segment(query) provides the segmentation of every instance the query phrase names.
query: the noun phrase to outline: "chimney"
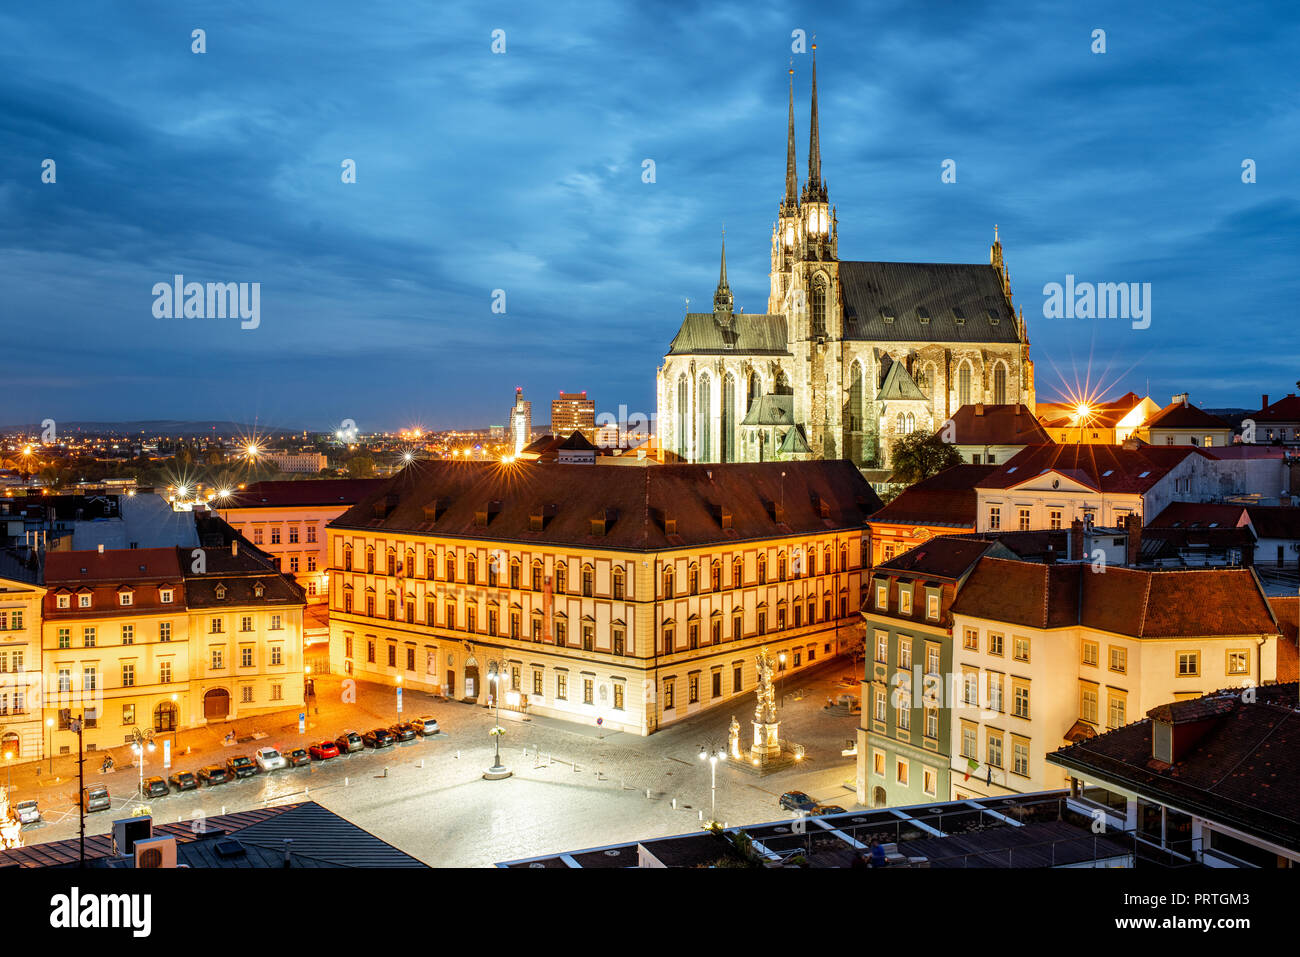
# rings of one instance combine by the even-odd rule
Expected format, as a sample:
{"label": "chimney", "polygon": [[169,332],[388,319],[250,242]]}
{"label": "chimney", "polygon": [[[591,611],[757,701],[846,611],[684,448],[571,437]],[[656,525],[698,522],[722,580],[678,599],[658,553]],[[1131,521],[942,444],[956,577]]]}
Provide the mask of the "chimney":
{"label": "chimney", "polygon": [[984,416],[984,403],[976,403],[975,406],[975,410],[974,414],[977,416]]}
{"label": "chimney", "polygon": [[1142,538],[1142,529],[1140,517],[1135,514],[1129,514],[1125,519],[1125,525],[1127,532],[1126,564],[1132,567],[1136,567],[1138,563]]}
{"label": "chimney", "polygon": [[1269,406],[1269,394],[1263,394],[1262,396],[1261,411],[1265,409]]}
{"label": "chimney", "polygon": [[287,868],[291,867],[292,851],[293,839],[287,838],[283,840],[283,867]]}
{"label": "chimney", "polygon": [[1185,392],[1171,396],[1171,403],[1176,404],[1181,404],[1185,407],[1188,405],[1189,393]]}
{"label": "chimney", "polygon": [[232,539],[231,544],[231,553],[232,557],[238,555],[238,539]]}
{"label": "chimney", "polygon": [[99,543],[97,547],[97,551],[100,555],[104,553],[105,548],[103,543]]}
{"label": "chimney", "polygon": [[1070,560],[1082,561],[1084,554],[1084,524],[1082,520],[1076,518],[1071,523],[1071,527],[1069,539],[1069,556]]}

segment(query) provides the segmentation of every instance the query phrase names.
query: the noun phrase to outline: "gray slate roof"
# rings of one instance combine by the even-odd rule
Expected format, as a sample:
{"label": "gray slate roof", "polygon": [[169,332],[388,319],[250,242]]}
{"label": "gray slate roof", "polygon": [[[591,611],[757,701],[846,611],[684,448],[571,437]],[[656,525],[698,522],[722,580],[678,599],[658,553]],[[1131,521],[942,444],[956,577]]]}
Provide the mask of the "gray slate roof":
{"label": "gray slate roof", "polygon": [[711,313],[688,313],[668,350],[668,355],[691,354],[756,354],[789,355],[785,317],[781,315],[753,314],[737,313],[730,316],[730,328],[725,328]]}
{"label": "gray slate roof", "polygon": [[[1017,322],[1003,295],[999,276],[990,264],[907,263],[844,261],[838,266],[845,304],[845,338],[867,341],[1018,342]],[[954,306],[966,317],[964,323],[959,323],[953,313]],[[930,320],[924,323],[917,312],[918,306],[927,312]],[[985,312],[991,309],[999,322],[994,326]],[[893,322],[885,322],[881,312],[895,316]]]}
{"label": "gray slate roof", "polygon": [[890,366],[886,374],[878,396],[879,400],[925,400],[926,397],[916,384],[902,362],[895,360]]}
{"label": "gray slate roof", "polygon": [[767,394],[759,397],[751,406],[741,424],[748,426],[789,426],[794,424],[793,405],[793,396],[786,394]]}

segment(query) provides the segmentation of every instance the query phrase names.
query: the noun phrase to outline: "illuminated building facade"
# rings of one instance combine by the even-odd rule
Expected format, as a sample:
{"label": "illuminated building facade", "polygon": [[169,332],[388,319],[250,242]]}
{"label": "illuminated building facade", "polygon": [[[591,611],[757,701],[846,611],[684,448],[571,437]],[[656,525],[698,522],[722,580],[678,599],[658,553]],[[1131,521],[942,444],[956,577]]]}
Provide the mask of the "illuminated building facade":
{"label": "illuminated building facade", "polygon": [[489,700],[488,676],[495,666],[503,677],[502,706],[646,735],[698,711],[728,703],[746,709],[755,684],[754,656],[762,645],[787,656],[786,671],[802,669],[860,642],[859,593],[868,552],[865,519],[880,503],[853,465],[843,462],[610,469],[594,484],[589,470],[560,464],[421,461],[330,524],[331,574],[330,654],[332,671],[483,703]]}

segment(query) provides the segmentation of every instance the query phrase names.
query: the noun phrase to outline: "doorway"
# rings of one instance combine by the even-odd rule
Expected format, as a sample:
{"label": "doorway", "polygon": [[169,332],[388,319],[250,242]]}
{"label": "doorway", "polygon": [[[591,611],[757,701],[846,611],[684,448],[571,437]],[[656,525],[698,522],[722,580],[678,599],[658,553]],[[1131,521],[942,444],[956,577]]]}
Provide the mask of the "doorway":
{"label": "doorway", "polygon": [[207,691],[203,697],[204,717],[209,720],[218,720],[226,718],[230,712],[230,696],[227,690],[218,688]]}

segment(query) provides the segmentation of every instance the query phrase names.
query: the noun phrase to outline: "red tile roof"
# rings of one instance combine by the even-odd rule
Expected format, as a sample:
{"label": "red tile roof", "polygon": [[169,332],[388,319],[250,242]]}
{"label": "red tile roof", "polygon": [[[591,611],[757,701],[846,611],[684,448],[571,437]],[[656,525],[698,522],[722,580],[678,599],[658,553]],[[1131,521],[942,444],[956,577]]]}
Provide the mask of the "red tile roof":
{"label": "red tile roof", "polygon": [[176,548],[151,548],[147,549],[106,549],[103,553],[95,550],[48,552],[45,559],[45,582],[50,586],[102,583],[123,583],[138,581],[180,580],[182,575]]}
{"label": "red tile roof", "polygon": [[1020,404],[963,405],[951,416],[955,437],[952,444],[985,446],[996,445],[1032,445],[1049,443],[1051,439],[1028,407]]}
{"label": "red tile roof", "polygon": [[[1133,392],[1129,392],[1117,399],[1098,403],[1091,403],[1089,415],[1083,425],[1084,429],[1112,429],[1137,405],[1144,400]],[[1036,404],[1039,422],[1049,428],[1070,428],[1079,427],[1079,423],[1074,420],[1075,408],[1067,403],[1041,403]]]}
{"label": "red tile roof", "polygon": [[1214,458],[1200,449],[1189,446],[1143,446],[1134,450],[1118,446],[1087,444],[1032,445],[1019,452],[993,474],[978,483],[976,488],[993,489],[1012,488],[1046,471],[1055,470],[1074,478],[1104,493],[1145,493],[1188,456],[1193,454]]}
{"label": "red tile roof", "polygon": [[[649,468],[593,468],[577,465],[522,462],[511,464],[425,460],[412,464],[331,523],[332,528],[502,541],[573,545],[597,548],[652,550],[849,529],[865,529],[866,518],[880,507],[879,499],[854,464],[844,460],[750,464],[666,465]],[[543,515],[542,528],[533,527],[533,515]],[[723,528],[723,513],[729,515],[730,527]]]}
{"label": "red tile roof", "polygon": [[1293,394],[1288,395],[1245,417],[1258,422],[1300,422],[1300,396]]}
{"label": "red tile roof", "polygon": [[932,539],[894,558],[875,567],[872,574],[911,577],[940,578],[954,580],[965,574],[979,558],[995,546],[995,542],[973,537],[949,537],[945,536]]}
{"label": "red tile roof", "polygon": [[978,498],[974,490],[976,483],[996,471],[997,465],[959,465],[945,470],[909,487],[888,504],[871,516],[871,525],[882,524],[931,525],[975,529]]}
{"label": "red tile roof", "polygon": [[349,507],[385,483],[386,478],[372,479],[307,479],[298,481],[280,480],[256,482],[234,496],[228,505],[223,504],[219,510],[227,508],[265,508],[327,506]]}
{"label": "red tile roof", "polygon": [[1262,506],[1250,505],[1246,510],[1259,538],[1288,539],[1300,539],[1300,507],[1290,506]]}
{"label": "red tile roof", "polygon": [[1076,624],[1133,637],[1229,636],[1278,634],[1278,630],[1259,582],[1250,568],[1181,569],[1153,571],[1111,566],[1096,574],[1084,563],[1040,564],[983,557],[963,586],[953,607],[953,613],[1038,628],[1064,627]]}
{"label": "red tile roof", "polygon": [[1156,516],[1146,523],[1148,528],[1232,528],[1247,524],[1247,506],[1236,504],[1222,504],[1180,501],[1170,503]]}
{"label": "red tile roof", "polygon": [[1231,425],[1219,417],[1209,413],[1191,404],[1180,400],[1164,407],[1145,424],[1145,428],[1211,430],[1231,430]]}
{"label": "red tile roof", "polygon": [[1279,625],[1282,637],[1278,644],[1277,679],[1279,682],[1300,680],[1300,596],[1272,596],[1268,600]]}

